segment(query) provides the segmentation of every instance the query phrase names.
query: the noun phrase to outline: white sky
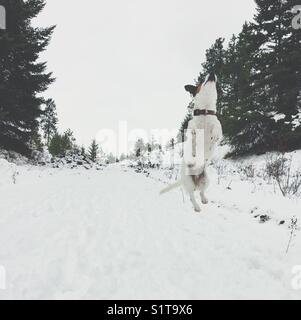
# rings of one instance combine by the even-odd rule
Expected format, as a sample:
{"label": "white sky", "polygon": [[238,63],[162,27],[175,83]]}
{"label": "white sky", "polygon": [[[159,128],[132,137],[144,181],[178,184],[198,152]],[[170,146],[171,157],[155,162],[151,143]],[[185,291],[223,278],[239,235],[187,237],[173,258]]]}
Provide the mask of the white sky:
{"label": "white sky", "polygon": [[57,25],[52,41],[42,58],[48,61],[48,69],[53,71],[57,80],[44,96],[54,98],[57,104],[61,130],[72,128],[79,144],[88,145],[101,129],[106,128],[117,129],[119,120],[127,120],[129,129],[142,128],[147,130],[164,128],[169,129],[178,128],[186,113],[190,98],[183,88],[185,84],[193,83],[201,68],[205,52],[218,37],[230,38],[233,33],[239,33],[244,22],[252,19],[255,12],[255,5],[253,0],[130,0],[91,0],[87,1],[71,0],[48,0],[46,8],[37,20],[39,26]]}

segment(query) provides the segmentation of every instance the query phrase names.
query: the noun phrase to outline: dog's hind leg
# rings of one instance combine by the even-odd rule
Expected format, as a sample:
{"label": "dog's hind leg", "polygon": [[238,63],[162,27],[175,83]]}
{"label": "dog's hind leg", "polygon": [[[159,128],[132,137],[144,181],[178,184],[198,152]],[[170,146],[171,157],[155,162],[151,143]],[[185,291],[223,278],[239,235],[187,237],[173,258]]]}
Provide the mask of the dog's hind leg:
{"label": "dog's hind leg", "polygon": [[200,212],[201,210],[201,209],[195,198],[195,193],[196,189],[197,189],[192,176],[188,175],[187,174],[186,170],[186,166],[183,165],[182,167],[182,171],[181,176],[182,185],[185,190],[189,195],[192,203],[196,212]]}
{"label": "dog's hind leg", "polygon": [[201,189],[200,196],[201,194],[202,203],[204,204],[208,204],[209,201],[205,194],[205,191]]}
{"label": "dog's hind leg", "polygon": [[201,209],[195,198],[195,192],[196,188],[194,182],[193,183],[193,178],[190,176],[185,176],[183,182],[184,180],[183,186],[187,193],[189,194],[190,198],[191,201],[194,207],[194,209],[196,212],[200,212],[201,210]]}
{"label": "dog's hind leg", "polygon": [[206,198],[205,192],[207,189],[209,185],[209,180],[208,176],[206,172],[204,172],[204,177],[203,177],[199,187],[200,187],[200,193],[201,199],[203,204],[208,204],[208,201],[209,203],[207,196]]}

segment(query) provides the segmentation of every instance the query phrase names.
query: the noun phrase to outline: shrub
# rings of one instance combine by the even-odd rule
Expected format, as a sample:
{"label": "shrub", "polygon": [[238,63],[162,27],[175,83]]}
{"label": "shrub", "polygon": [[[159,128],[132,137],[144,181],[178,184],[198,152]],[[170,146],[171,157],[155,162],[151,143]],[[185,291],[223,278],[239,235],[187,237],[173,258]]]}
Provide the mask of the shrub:
{"label": "shrub", "polygon": [[284,197],[292,196],[296,196],[300,195],[301,187],[301,168],[293,172],[292,165],[293,157],[287,157],[283,154],[278,155],[267,158],[265,171],[267,176],[273,179],[277,184],[281,192]]}

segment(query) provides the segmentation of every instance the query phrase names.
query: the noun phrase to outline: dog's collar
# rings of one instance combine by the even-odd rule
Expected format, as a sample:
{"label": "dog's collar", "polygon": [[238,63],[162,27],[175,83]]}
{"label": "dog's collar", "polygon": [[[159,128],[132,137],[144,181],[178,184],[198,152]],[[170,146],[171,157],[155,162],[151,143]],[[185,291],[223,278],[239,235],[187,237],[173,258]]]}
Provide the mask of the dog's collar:
{"label": "dog's collar", "polygon": [[205,109],[199,110],[201,109],[197,109],[195,110],[194,111],[194,116],[206,115],[204,116],[209,115],[215,116],[217,115],[215,111]]}

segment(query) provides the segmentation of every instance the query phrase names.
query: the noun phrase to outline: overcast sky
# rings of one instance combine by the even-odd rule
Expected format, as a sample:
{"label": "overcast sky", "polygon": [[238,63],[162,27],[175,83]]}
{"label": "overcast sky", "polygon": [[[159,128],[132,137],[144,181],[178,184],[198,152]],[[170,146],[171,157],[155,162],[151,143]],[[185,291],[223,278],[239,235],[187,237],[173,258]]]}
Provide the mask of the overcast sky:
{"label": "overcast sky", "polygon": [[86,1],[48,0],[46,8],[37,20],[39,26],[57,25],[52,41],[47,51],[42,57],[48,61],[48,68],[52,71],[57,79],[44,96],[54,98],[57,104],[61,130],[71,128],[74,132],[79,144],[89,144],[100,129],[107,128],[117,129],[118,120],[127,120],[129,128],[159,129],[164,128],[178,128],[187,111],[186,107],[191,97],[182,89],[185,84],[192,83],[200,71],[205,52],[218,37],[230,38],[233,33],[239,33],[244,22],[253,18],[255,7],[253,0],[140,0],[92,0]]}

